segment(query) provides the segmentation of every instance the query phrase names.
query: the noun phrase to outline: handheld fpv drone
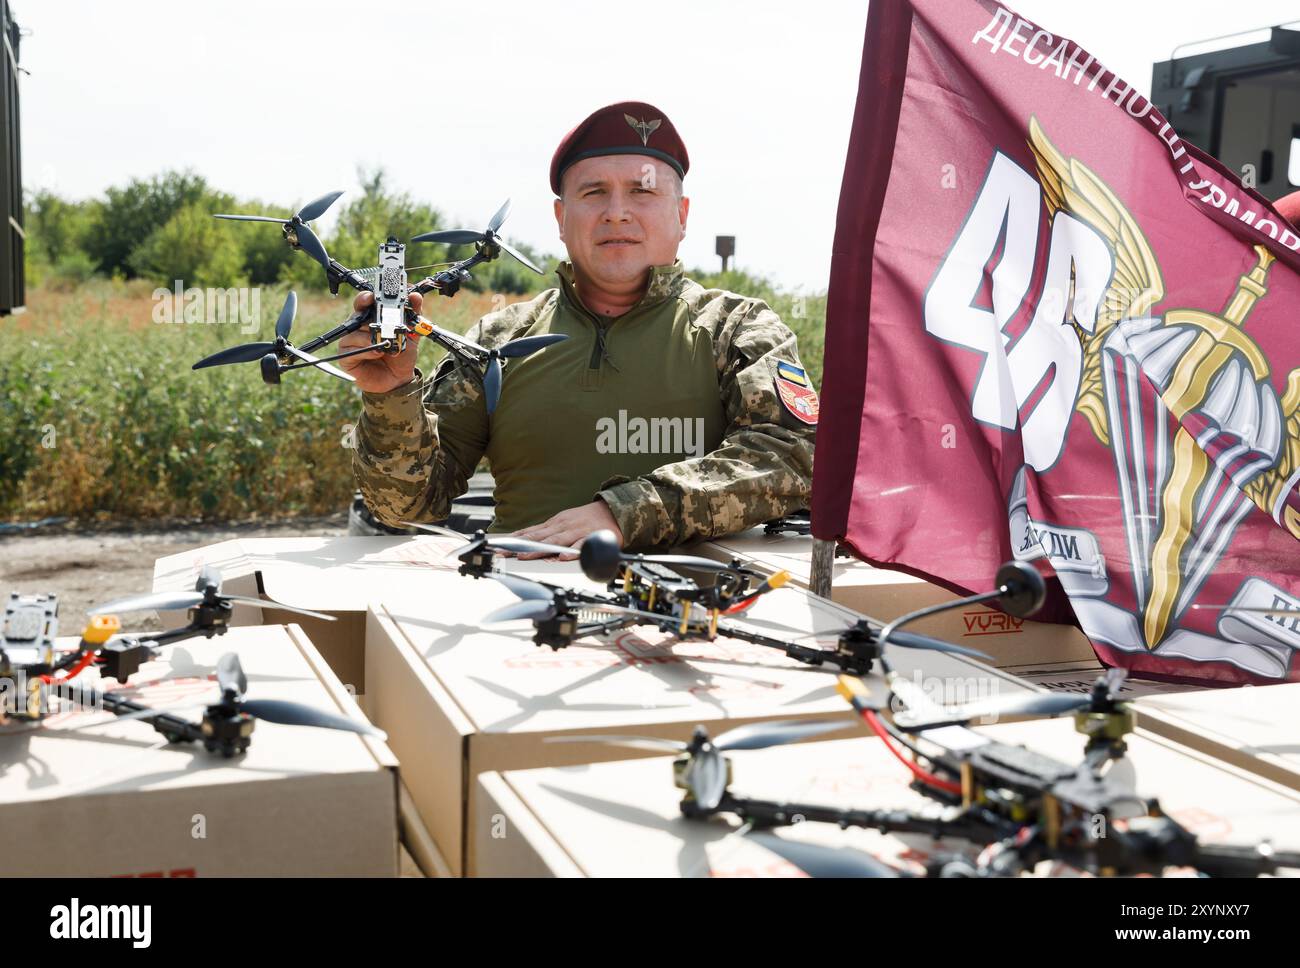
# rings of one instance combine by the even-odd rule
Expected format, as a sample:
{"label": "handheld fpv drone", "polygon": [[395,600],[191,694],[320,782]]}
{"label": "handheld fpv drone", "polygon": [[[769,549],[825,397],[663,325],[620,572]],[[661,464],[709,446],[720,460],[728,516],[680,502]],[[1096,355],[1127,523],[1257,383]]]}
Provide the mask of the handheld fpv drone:
{"label": "handheld fpv drone", "polygon": [[[648,555],[624,553],[611,531],[597,531],[584,540],[579,551],[580,564],[588,579],[606,583],[607,593],[568,588],[499,571],[494,566],[497,553],[571,554],[575,549],[507,536],[488,535],[480,531],[467,543],[447,553],[461,561],[460,574],[499,581],[521,600],[484,616],[486,625],[524,619],[534,622],[534,643],[558,650],[585,636],[607,634],[638,625],[652,625],[682,640],[712,641],[719,635],[778,650],[792,658],[813,666],[829,665],[855,675],[868,675],[878,663],[886,670],[885,645],[944,652],[987,661],[985,653],[927,636],[900,631],[901,625],[941,610],[994,599],[1013,615],[1025,616],[1040,608],[1046,591],[1042,577],[1031,566],[1013,562],[999,570],[995,590],[906,615],[884,627],[864,618],[837,632],[818,633],[819,637],[836,638],[835,648],[820,648],[759,633],[728,620],[743,616],[760,598],[789,581],[785,571],[767,577],[735,560],[729,563],[688,555]],[[450,536],[464,537],[438,526],[404,522],[406,526]]]}
{"label": "handheld fpv drone", "polygon": [[[296,347],[289,341],[297,300],[291,291],[277,321],[274,341],[249,343],[219,351],[194,364],[195,369],[257,360],[265,383],[278,384],[284,371],[313,366],[348,382],[354,378],[329,364],[345,358],[378,351],[389,355],[403,352],[412,334],[434,340],[464,365],[470,365],[481,374],[488,410],[493,413],[500,394],[503,360],[525,356],[568,337],[562,334],[545,334],[517,339],[490,350],[466,338],[443,329],[417,314],[410,303],[410,293],[455,295],[477,265],[496,259],[503,251],[539,275],[541,270],[497,234],[510,209],[509,200],[496,212],[483,232],[448,230],[417,234],[409,243],[474,244],[475,254],[411,285],[405,260],[406,245],[391,236],[378,247],[378,266],[353,270],[332,259],[309,223],[323,215],[343,192],[333,192],[312,201],[288,218],[259,215],[219,214],[215,218],[280,224],[289,247],[306,253],[323,267],[331,293],[337,294],[342,283],[375,296],[373,308]],[[368,326],[371,345],[322,359],[312,353],[363,327]]]}
{"label": "handheld fpv drone", "polygon": [[[712,738],[699,726],[687,744],[656,737],[610,735],[554,738],[550,742],[594,741],[646,751],[673,753],[673,783],[684,791],[680,812],[693,820],[729,814],[743,822],[737,834],[750,837],[813,877],[893,877],[914,876],[861,851],[798,842],[769,833],[775,828],[808,822],[964,840],[983,848],[975,857],[952,851],[932,855],[924,865],[926,877],[1010,877],[1032,872],[1043,861],[1054,861],[1097,876],[1161,875],[1167,868],[1192,868],[1204,876],[1258,876],[1300,867],[1300,852],[1275,851],[1270,845],[1206,844],[1162,811],[1157,801],[1137,795],[1131,762],[1124,757],[1123,736],[1132,729],[1132,715],[1116,696],[1124,674],[1111,669],[1088,695],[1037,695],[991,704],[956,716],[934,703],[907,680],[890,675],[888,697],[874,696],[859,678],[840,676],[838,689],[891,752],[914,774],[910,787],[940,805],[938,815],[895,809],[858,810],[807,803],[760,800],[732,792],[731,752],[769,748],[802,740],[842,725],[834,721],[780,721],[745,726]],[[1034,717],[1074,713],[1078,730],[1088,737],[1083,763],[1072,765],[964,728],[971,716],[997,713]],[[908,704],[891,725],[882,715],[891,699]],[[903,732],[929,731],[930,750],[923,749]],[[908,717],[914,726],[899,726]]]}
{"label": "handheld fpv drone", "polygon": [[[124,686],[143,664],[161,655],[161,648],[191,637],[225,635],[235,602],[265,606],[269,601],[222,593],[220,573],[210,566],[201,573],[194,592],[165,592],[120,599],[91,609],[91,618],[75,648],[59,653],[55,648],[58,605],[55,595],[23,596],[13,592],[0,636],[0,679],[15,688],[0,690],[0,725],[13,721],[38,725],[51,713],[51,697],[71,703],[78,709],[112,712],[117,719],[140,719],[150,724],[170,742],[202,742],[208,751],[230,757],[246,751],[257,717],[275,723],[335,729],[383,737],[383,733],[370,725],[297,703],[274,700],[246,700],[247,679],[235,653],[223,655],[216,669],[221,695],[216,702],[203,704],[203,715],[197,723],[179,717],[176,709],[154,709],[118,693],[75,680],[88,666],[96,665],[101,679],[113,679]],[[189,609],[188,625],[156,634],[122,635],[118,612]],[[275,602],[276,607],[330,621],[334,617]],[[94,728],[116,720],[104,720],[73,729]]]}

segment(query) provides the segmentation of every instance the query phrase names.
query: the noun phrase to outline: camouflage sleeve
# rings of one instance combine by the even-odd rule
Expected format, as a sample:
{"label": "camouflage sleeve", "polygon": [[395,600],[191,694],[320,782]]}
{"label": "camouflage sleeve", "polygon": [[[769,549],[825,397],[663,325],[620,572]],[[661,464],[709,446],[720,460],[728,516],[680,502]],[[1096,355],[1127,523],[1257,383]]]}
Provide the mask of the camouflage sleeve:
{"label": "camouflage sleeve", "polygon": [[[404,521],[435,521],[447,518],[453,500],[464,492],[488,444],[489,423],[479,378],[449,355],[436,367],[433,379],[426,384],[417,369],[413,382],[385,393],[363,393],[362,413],[358,423],[353,458],[354,477],[367,505],[377,519],[393,527]],[[476,340],[482,320],[469,336]]]}
{"label": "camouflage sleeve", "polygon": [[732,534],[806,506],[810,496],[816,427],[797,418],[781,403],[776,384],[778,362],[800,366],[795,335],[764,302],[746,298],[719,315],[713,336],[719,367],[719,385],[728,426],[720,446],[707,455],[666,465],[636,479],[614,478],[604,483],[596,496],[606,503],[623,533],[626,546],[635,548],[679,544],[688,540]]}

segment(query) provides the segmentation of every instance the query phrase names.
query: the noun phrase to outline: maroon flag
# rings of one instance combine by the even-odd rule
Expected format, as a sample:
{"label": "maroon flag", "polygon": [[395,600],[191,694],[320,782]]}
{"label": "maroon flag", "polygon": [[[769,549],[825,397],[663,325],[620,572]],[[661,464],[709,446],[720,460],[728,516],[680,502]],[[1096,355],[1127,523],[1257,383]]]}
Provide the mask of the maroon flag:
{"label": "maroon flag", "polygon": [[870,10],[857,106],[840,201],[831,278],[813,518],[817,536],[842,539],[862,558],[964,591],[986,590],[1001,560],[1035,559],[1057,578],[1049,618],[1078,620],[1104,661],[1154,676],[1233,683],[1300,679],[1300,583],[1300,236],[1263,197],[1179,137],[1155,107],[1081,47],[987,0],[874,0]]}

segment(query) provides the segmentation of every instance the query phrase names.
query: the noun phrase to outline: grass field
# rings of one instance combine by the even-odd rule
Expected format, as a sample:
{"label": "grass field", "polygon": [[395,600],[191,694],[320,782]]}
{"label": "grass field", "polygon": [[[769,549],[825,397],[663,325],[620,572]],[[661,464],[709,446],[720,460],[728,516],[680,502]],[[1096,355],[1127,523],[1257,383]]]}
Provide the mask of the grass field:
{"label": "grass field", "polygon": [[[29,292],[27,313],[0,322],[0,520],[27,520],[56,515],[85,520],[241,520],[333,512],[343,508],[353,489],[346,432],[360,409],[357,389],[325,376],[294,373],[277,388],[264,385],[254,363],[194,372],[190,364],[219,348],[270,337],[285,289],[263,288],[260,294],[260,330],[250,333],[235,320],[228,322],[156,322],[152,285],[95,279],[75,286],[45,287]],[[825,296],[805,297],[759,290],[799,335],[801,352],[814,385],[820,386]],[[299,343],[346,318],[351,297],[301,292],[293,339]],[[454,299],[428,304],[438,325],[461,332],[494,306],[490,295],[464,291]],[[422,350],[421,368],[428,372],[442,352],[434,346]],[[730,284],[748,294],[734,277],[697,277],[707,284]]]}

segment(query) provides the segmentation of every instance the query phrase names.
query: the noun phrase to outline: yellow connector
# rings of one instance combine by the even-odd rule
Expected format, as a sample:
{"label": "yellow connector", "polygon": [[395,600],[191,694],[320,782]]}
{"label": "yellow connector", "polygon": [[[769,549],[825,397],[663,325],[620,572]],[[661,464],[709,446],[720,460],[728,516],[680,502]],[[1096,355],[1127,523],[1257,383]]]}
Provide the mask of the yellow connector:
{"label": "yellow connector", "polygon": [[94,645],[101,645],[120,632],[121,624],[118,616],[111,615],[93,615],[82,636],[83,642]]}
{"label": "yellow connector", "polygon": [[869,707],[870,693],[859,678],[847,675],[839,675],[837,679],[836,690],[841,696],[856,707],[861,704]]}
{"label": "yellow connector", "polygon": [[788,582],[791,577],[789,571],[781,570],[772,575],[766,582],[770,588],[775,589],[782,587]]}

